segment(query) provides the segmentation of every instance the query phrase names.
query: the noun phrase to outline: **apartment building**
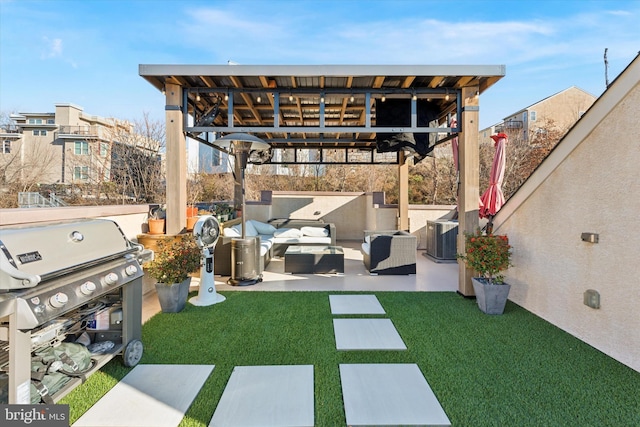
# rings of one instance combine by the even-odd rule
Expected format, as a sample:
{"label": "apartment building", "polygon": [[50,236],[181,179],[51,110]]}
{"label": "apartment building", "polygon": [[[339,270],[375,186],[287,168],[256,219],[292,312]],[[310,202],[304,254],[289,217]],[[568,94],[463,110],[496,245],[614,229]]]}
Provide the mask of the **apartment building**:
{"label": "apartment building", "polygon": [[520,137],[525,141],[530,141],[533,134],[549,131],[550,126],[562,130],[567,130],[574,125],[583,114],[589,109],[596,99],[593,95],[577,87],[572,86],[511,114],[505,117],[503,121],[480,131],[480,144],[491,142],[490,136],[503,131],[511,138]]}
{"label": "apartment building", "polygon": [[[55,104],[55,112],[39,113],[29,112],[10,115],[11,124],[0,131],[2,150],[0,154],[0,169],[3,173],[2,182],[20,181],[26,183],[51,184],[82,184],[121,180],[120,174],[130,172],[124,163],[132,155],[149,155],[143,152],[154,146],[157,152],[158,142],[148,143],[143,136],[135,134],[135,129],[130,122],[90,115],[84,112],[82,107],[69,103]],[[156,156],[152,156],[150,161],[160,161]]]}

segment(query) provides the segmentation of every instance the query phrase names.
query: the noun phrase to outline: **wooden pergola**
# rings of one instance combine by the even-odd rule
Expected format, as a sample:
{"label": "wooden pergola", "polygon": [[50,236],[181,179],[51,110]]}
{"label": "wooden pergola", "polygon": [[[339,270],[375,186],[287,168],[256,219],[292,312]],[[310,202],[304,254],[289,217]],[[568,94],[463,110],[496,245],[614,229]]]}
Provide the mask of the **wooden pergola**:
{"label": "wooden pergola", "polygon": [[[398,164],[399,178],[399,229],[408,229],[408,167],[410,159],[419,161],[437,145],[457,136],[459,145],[460,188],[458,204],[458,249],[464,249],[464,231],[472,232],[478,227],[479,173],[478,144],[480,95],[505,75],[505,65],[187,65],[141,64],[138,73],[166,96],[167,234],[176,234],[183,230],[186,219],[186,136],[225,151],[223,147],[215,146],[215,140],[231,133],[248,133],[269,143],[272,150],[293,150],[289,163],[303,162],[296,154],[301,150],[314,150],[314,163],[337,163],[326,154],[327,150],[343,152],[340,163]],[[464,295],[473,295],[469,271],[460,262],[459,291]],[[260,162],[276,162],[272,157],[261,157]],[[450,127],[452,116],[457,118],[457,127]]]}

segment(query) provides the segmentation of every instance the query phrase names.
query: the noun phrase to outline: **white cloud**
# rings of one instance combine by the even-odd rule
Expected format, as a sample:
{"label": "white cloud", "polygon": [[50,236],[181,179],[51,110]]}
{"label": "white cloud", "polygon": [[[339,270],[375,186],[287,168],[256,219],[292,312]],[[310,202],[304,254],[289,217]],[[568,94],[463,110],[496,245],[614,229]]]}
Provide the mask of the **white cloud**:
{"label": "white cloud", "polygon": [[52,39],[47,38],[49,37],[43,37],[43,42],[46,48],[41,55],[41,59],[47,59],[52,58],[61,57],[63,52],[63,44],[62,39],[58,38]]}

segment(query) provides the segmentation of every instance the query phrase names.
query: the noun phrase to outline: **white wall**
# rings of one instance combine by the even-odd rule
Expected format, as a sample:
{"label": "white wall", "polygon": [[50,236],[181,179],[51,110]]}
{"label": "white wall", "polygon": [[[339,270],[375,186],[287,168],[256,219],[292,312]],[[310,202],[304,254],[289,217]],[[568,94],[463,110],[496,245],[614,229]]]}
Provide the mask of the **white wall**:
{"label": "white wall", "polygon": [[[263,221],[274,218],[320,219],[327,223],[335,223],[338,240],[362,240],[364,230],[396,230],[398,223],[398,210],[396,205],[387,205],[382,202],[382,192],[376,196],[372,193],[348,192],[279,192],[271,192],[271,200],[263,203],[247,202],[247,218]],[[444,205],[410,205],[409,214],[410,232],[418,237],[418,249],[426,249],[426,221],[440,218],[450,213],[456,206]]]}
{"label": "white wall", "polygon": [[[533,175],[502,209],[496,218],[496,232],[508,235],[513,248],[513,266],[507,272],[506,281],[512,285],[510,296],[511,300],[623,363],[640,372],[640,252],[638,245],[640,234],[640,106],[640,59],[636,59],[571,130]],[[600,292],[601,309],[593,309],[583,304],[583,294],[588,288]],[[599,244],[588,243],[581,240],[582,232],[599,233]]]}

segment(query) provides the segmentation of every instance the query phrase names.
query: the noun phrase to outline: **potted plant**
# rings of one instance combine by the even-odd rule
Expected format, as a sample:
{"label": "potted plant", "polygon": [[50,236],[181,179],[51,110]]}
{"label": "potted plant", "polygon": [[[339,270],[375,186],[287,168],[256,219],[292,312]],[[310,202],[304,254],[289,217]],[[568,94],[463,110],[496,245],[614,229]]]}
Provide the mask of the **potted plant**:
{"label": "potted plant", "polygon": [[201,264],[201,251],[197,244],[195,237],[191,234],[183,234],[159,241],[157,245],[158,250],[154,255],[154,259],[147,265],[147,272],[158,281],[155,286],[160,303],[163,312],[180,312],[184,307],[187,300],[191,278],[189,274],[198,270]]}
{"label": "potted plant", "polygon": [[165,216],[166,216],[164,208],[160,206],[155,206],[150,208],[147,221],[149,234],[164,234],[165,220]]}
{"label": "potted plant", "polygon": [[508,237],[504,235],[485,234],[479,229],[474,233],[465,233],[465,254],[458,254],[458,258],[463,259],[467,266],[476,272],[481,276],[471,278],[479,309],[487,314],[502,314],[510,291],[510,285],[504,282],[504,277],[501,273],[509,268],[511,253]]}
{"label": "potted plant", "polygon": [[187,195],[189,202],[187,206],[186,214],[187,218],[197,217],[198,213],[197,203],[202,193],[203,184],[202,181],[202,176],[199,174],[197,174],[187,181]]}
{"label": "potted plant", "polygon": [[217,217],[220,222],[224,222],[232,218],[230,218],[230,217],[233,211],[231,207],[226,203],[219,203],[215,205],[215,209],[214,210]]}

